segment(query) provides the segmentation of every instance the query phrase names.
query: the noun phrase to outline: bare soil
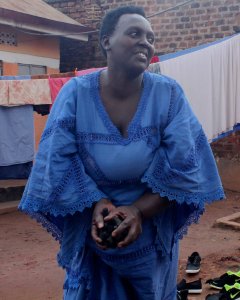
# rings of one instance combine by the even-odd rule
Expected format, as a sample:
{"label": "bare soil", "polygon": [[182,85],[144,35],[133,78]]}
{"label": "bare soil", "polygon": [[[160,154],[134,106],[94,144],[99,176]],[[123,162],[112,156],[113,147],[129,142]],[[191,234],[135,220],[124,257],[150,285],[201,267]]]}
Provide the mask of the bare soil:
{"label": "bare soil", "polygon": [[[44,300],[51,299],[58,300],[62,299],[62,288],[64,273],[57,265],[55,258],[58,248],[58,243],[35,222],[25,215],[19,212],[12,212],[0,215],[0,300]],[[202,294],[194,296],[189,295],[189,300],[204,300],[206,295],[215,291],[210,290],[205,283],[206,279],[220,276],[228,270],[240,270],[240,232],[236,230],[214,227],[214,220],[240,211],[240,193],[231,192],[227,192],[227,200],[216,202],[206,208],[206,212],[202,217],[199,223],[191,226],[187,236],[180,242],[180,255],[178,280],[184,278],[189,282],[201,278],[203,283],[203,290]],[[202,258],[201,269],[200,273],[193,276],[185,275],[185,268],[188,256],[194,251],[198,251]]]}

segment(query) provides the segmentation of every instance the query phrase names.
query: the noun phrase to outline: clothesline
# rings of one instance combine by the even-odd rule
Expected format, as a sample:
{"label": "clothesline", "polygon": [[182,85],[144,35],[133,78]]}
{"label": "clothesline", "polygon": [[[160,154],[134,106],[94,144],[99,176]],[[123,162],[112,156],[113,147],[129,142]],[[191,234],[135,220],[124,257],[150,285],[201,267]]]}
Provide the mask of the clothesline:
{"label": "clothesline", "polygon": [[160,61],[159,63],[160,72],[177,80],[183,88],[195,113],[202,124],[205,131],[210,142],[214,141],[239,129],[240,115],[240,33],[217,41],[209,44],[203,45],[190,49],[183,50],[176,53],[167,54],[159,57]]}
{"label": "clothesline", "polygon": [[[167,75],[177,80],[182,86],[192,106],[193,110],[202,124],[210,143],[224,137],[233,132],[240,129],[240,85],[239,81],[240,73],[240,33],[231,37],[224,38],[213,43],[208,44],[166,55],[160,57],[160,62],[151,65],[150,71]],[[51,105],[54,101],[60,89],[71,77],[84,75],[102,68],[94,68],[86,70],[48,75],[18,76],[0,76],[0,113],[6,117],[8,114],[8,119],[1,118],[2,122],[9,122],[17,117],[12,118],[10,111],[13,106],[22,106],[21,114],[25,116],[25,121],[32,112],[28,109],[29,105]],[[10,161],[10,159],[3,159],[2,155],[6,155],[6,149],[1,150],[0,146],[0,165],[3,160],[6,166]],[[33,151],[23,160],[27,163],[33,155]],[[32,135],[33,126],[29,126],[29,134]],[[10,163],[19,163],[18,159]],[[33,149],[31,141],[31,147],[28,149]],[[33,123],[31,115],[31,125]],[[7,125],[2,124],[2,128]],[[15,145],[10,149],[15,149]]]}
{"label": "clothesline", "polygon": [[80,76],[85,75],[94,71],[98,70],[100,68],[92,68],[85,70],[72,72],[47,75],[19,76],[0,76],[0,106],[4,106],[9,107],[13,106],[30,105],[42,105],[47,104],[52,105],[59,91],[64,84],[74,76]]}
{"label": "clothesline", "polygon": [[35,153],[34,144],[34,127],[33,110],[45,115],[49,113],[50,104],[52,105],[59,91],[64,84],[74,76],[81,76],[97,70],[96,68],[86,70],[48,75],[20,76],[1,76],[0,79],[0,140],[0,179],[28,178],[31,168]]}

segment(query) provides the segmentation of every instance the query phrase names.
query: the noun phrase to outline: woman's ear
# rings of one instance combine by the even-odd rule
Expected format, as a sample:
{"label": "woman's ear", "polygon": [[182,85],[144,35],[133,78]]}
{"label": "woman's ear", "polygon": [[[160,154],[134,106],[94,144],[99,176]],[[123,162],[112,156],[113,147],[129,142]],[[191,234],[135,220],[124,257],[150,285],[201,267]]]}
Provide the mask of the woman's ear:
{"label": "woman's ear", "polygon": [[104,35],[101,40],[101,45],[106,52],[110,50],[109,36],[105,35]]}

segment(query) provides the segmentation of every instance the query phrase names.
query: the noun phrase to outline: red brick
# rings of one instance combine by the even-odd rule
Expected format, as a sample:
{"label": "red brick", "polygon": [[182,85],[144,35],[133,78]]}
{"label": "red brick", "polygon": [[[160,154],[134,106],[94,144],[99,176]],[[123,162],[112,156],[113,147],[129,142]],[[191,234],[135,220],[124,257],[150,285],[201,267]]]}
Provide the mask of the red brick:
{"label": "red brick", "polygon": [[240,10],[239,5],[235,5],[237,6],[230,6],[229,9],[231,11],[239,11]]}
{"label": "red brick", "polygon": [[226,24],[225,23],[225,20],[224,19],[220,19],[220,20],[215,21],[215,25],[217,26]]}
{"label": "red brick", "polygon": [[230,31],[230,26],[221,26],[221,30],[224,31]]}
{"label": "red brick", "polygon": [[208,7],[212,5],[211,1],[203,3],[202,2],[202,7]]}

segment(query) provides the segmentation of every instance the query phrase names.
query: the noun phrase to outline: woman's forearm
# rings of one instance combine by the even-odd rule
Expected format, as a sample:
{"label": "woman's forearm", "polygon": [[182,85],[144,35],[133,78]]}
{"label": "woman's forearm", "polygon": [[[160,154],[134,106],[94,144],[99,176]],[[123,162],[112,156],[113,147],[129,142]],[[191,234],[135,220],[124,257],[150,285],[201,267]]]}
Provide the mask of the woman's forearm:
{"label": "woman's forearm", "polygon": [[150,192],[147,192],[143,195],[136,201],[131,205],[135,206],[138,209],[141,214],[142,217],[145,218],[150,218],[154,216],[162,211],[169,206],[169,202],[167,198],[166,197],[162,197],[158,194],[154,194]]}

